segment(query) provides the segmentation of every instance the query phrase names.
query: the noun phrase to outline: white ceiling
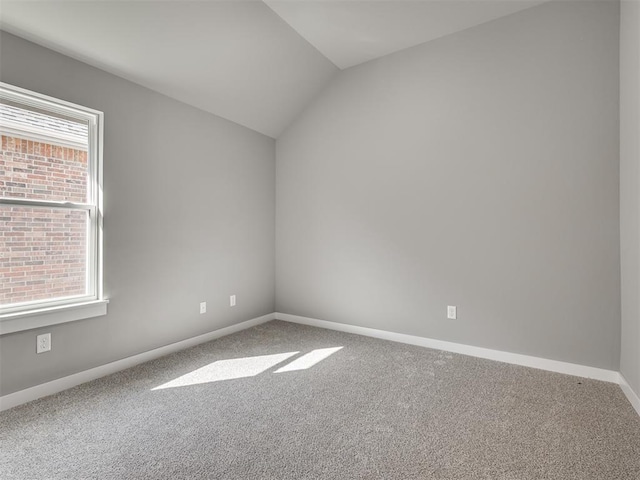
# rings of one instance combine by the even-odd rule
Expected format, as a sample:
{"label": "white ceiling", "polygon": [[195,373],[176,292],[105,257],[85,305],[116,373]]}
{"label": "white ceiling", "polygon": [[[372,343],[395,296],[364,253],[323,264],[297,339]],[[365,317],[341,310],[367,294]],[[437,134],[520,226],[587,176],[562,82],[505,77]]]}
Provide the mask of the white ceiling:
{"label": "white ceiling", "polygon": [[267,0],[149,0],[50,0],[46,1],[0,0],[0,28],[267,135],[276,138],[331,79],[341,68],[345,68],[545,2],[541,0]]}
{"label": "white ceiling", "polygon": [[39,1],[16,1],[2,0],[0,4],[0,28],[167,95],[275,138],[338,70],[335,66],[303,39],[262,2],[228,1],[73,1],[61,0]]}
{"label": "white ceiling", "polygon": [[547,0],[371,0],[367,1],[349,0],[266,0],[264,1],[294,29],[341,69],[346,68],[474,26],[543,3]]}

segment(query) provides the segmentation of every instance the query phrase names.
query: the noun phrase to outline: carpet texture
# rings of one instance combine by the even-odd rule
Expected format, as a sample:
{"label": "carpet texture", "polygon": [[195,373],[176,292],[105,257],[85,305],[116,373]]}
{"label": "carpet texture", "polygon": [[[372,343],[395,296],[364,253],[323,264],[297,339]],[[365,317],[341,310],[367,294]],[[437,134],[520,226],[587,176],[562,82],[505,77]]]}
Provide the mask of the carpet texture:
{"label": "carpet texture", "polygon": [[72,479],[489,479],[557,479],[640,480],[640,420],[617,385],[338,332],[275,321],[204,344],[0,413],[0,476],[3,480]]}

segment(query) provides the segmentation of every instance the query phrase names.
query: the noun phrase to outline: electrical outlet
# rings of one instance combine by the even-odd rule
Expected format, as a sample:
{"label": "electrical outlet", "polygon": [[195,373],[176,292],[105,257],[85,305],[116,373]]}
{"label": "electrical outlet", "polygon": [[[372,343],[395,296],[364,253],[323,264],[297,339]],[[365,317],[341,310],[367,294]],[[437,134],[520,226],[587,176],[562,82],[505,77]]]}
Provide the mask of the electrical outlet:
{"label": "electrical outlet", "polygon": [[455,306],[448,306],[447,309],[447,318],[450,319],[457,319],[457,307]]}
{"label": "electrical outlet", "polygon": [[50,351],[52,347],[51,346],[51,332],[46,334],[38,335],[37,338],[37,342],[36,353],[38,354]]}
{"label": "electrical outlet", "polygon": [[236,295],[231,295],[230,298],[230,307],[232,307],[236,306]]}
{"label": "electrical outlet", "polygon": [[201,302],[200,305],[200,314],[202,314],[206,313],[207,306],[206,302]]}

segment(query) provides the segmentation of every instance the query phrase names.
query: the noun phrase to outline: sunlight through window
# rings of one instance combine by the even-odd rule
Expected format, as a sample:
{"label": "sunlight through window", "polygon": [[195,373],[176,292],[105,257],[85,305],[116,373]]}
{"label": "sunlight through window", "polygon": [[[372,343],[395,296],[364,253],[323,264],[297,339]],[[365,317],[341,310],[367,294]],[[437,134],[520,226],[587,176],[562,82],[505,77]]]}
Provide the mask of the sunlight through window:
{"label": "sunlight through window", "polygon": [[308,369],[344,347],[335,347],[333,348],[316,349],[308,353],[277,370],[275,373],[280,373],[292,371]]}
{"label": "sunlight through window", "polygon": [[285,353],[241,358],[217,361],[193,371],[157,387],[151,390],[156,390],[179,387],[235,379],[255,376],[299,353],[300,352],[289,352]]}

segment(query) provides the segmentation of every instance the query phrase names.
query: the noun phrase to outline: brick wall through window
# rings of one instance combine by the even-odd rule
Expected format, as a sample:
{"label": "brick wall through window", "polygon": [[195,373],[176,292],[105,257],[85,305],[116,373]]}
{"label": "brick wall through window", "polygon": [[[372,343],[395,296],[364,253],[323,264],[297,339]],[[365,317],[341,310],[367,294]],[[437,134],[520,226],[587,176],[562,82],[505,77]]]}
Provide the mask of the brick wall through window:
{"label": "brick wall through window", "polygon": [[[0,306],[22,302],[86,294],[87,216],[86,211],[23,206],[0,205]],[[0,196],[7,197],[85,202],[87,194],[87,152],[83,150],[27,140],[3,135],[0,153]]]}

